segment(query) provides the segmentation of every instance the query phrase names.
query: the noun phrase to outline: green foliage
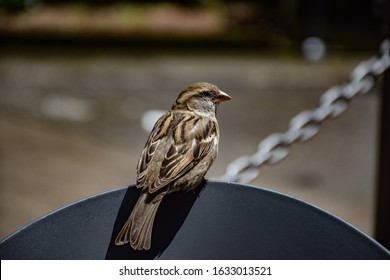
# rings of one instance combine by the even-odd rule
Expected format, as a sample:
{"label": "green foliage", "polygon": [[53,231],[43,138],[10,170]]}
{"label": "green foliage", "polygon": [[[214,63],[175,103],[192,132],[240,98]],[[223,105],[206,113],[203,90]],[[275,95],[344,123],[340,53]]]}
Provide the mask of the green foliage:
{"label": "green foliage", "polygon": [[26,9],[28,10],[40,5],[43,2],[40,0],[0,0],[0,10],[11,11],[25,10]]}
{"label": "green foliage", "polygon": [[24,7],[24,0],[0,0],[0,9],[9,10],[16,10],[23,9]]}

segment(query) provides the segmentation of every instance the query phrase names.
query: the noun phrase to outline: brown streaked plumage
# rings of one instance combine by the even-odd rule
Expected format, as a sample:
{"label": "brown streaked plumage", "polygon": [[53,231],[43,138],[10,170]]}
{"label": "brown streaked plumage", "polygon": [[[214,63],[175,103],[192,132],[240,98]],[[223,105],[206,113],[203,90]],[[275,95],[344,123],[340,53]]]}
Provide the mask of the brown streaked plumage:
{"label": "brown streaked plumage", "polygon": [[172,192],[183,190],[184,191],[194,190],[201,182],[216,157],[218,153],[219,131],[216,115],[216,108],[218,103],[231,99],[231,97],[210,83],[200,82],[191,85],[181,92],[170,110],[159,118],[150,134],[137,165],[137,173],[136,186],[141,189],[140,195],[128,219],[116,238],[115,245],[121,245],[129,243],[134,250],[150,250],[153,225],[157,210],[164,196]]}

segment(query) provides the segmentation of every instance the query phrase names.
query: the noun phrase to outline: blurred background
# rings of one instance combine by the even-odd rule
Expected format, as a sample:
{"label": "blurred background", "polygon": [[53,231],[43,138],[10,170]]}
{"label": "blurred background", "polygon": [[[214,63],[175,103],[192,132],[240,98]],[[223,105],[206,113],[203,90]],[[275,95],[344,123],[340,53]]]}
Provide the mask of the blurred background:
{"label": "blurred background", "polygon": [[[225,1],[221,0],[177,1],[123,1],[86,0],[80,1],[44,0],[0,0],[0,239],[51,211],[88,196],[134,183],[136,162],[148,135],[150,116],[162,110],[168,110],[180,91],[192,82],[205,81],[213,83],[233,97],[231,101],[221,105],[218,112],[221,132],[220,154],[206,178],[216,178],[224,174],[227,165],[237,157],[254,153],[260,140],[272,133],[286,130],[290,119],[302,110],[314,108],[323,92],[333,86],[347,82],[351,71],[359,62],[377,54],[379,45],[388,30],[389,4],[383,0],[330,0]],[[372,93],[354,99],[346,113],[323,124],[320,133],[310,142],[293,146],[291,154],[280,164],[263,168],[260,175],[252,184],[288,194],[331,212],[372,236],[374,226],[377,162],[378,156],[379,84]]]}

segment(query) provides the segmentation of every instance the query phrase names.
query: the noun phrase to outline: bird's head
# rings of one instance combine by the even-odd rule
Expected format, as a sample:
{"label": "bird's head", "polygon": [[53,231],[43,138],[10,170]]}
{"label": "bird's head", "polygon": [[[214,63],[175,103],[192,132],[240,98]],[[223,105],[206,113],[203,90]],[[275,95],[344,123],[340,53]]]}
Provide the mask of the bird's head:
{"label": "bird's head", "polygon": [[229,95],[218,89],[218,87],[212,84],[205,82],[198,82],[189,86],[181,92],[175,102],[172,106],[172,110],[189,110],[199,114],[205,114],[212,113],[214,116],[216,112],[216,106],[221,102],[226,101],[232,99]]}

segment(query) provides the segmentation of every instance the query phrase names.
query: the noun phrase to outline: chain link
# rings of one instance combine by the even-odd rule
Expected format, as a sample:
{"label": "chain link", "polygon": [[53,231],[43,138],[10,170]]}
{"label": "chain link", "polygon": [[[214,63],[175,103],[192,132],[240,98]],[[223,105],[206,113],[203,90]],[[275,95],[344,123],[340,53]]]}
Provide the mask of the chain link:
{"label": "chain link", "polygon": [[259,174],[259,170],[263,165],[270,164],[275,164],[281,161],[289,154],[291,145],[296,142],[304,142],[309,140],[315,136],[319,131],[319,126],[324,120],[337,117],[345,111],[348,107],[349,101],[358,94],[362,95],[368,93],[375,86],[377,78],[387,69],[390,67],[390,39],[383,41],[380,46],[380,56],[372,58],[362,62],[352,70],[350,77],[350,81],[343,85],[333,87],[326,91],[320,98],[319,104],[317,108],[310,110],[303,111],[291,119],[288,130],[283,133],[276,133],[272,134],[259,143],[257,152],[250,156],[243,156],[238,158],[228,165],[225,173],[220,179],[226,181],[231,181],[243,183],[248,183],[255,179]]}

